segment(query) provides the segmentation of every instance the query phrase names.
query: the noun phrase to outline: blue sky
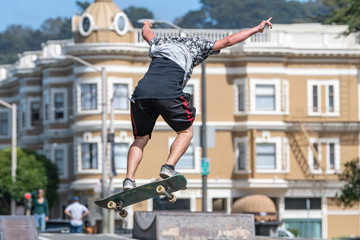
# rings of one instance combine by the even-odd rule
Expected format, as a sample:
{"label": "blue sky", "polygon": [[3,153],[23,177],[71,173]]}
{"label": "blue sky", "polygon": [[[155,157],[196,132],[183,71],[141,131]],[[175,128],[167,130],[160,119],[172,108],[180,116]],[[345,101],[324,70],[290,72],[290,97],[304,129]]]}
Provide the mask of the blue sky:
{"label": "blue sky", "polygon": [[[20,24],[25,26],[29,26],[35,29],[40,27],[45,19],[59,17],[71,17],[79,11],[75,4],[76,0],[2,0],[1,3],[2,7],[0,11],[0,31],[4,31],[6,27],[12,24]],[[152,11],[157,19],[167,20],[172,22],[176,17],[179,17],[191,10],[197,10],[201,8],[200,0],[113,0],[122,10],[130,6],[144,7]],[[309,1],[307,0],[297,0],[300,1]],[[91,2],[95,0],[87,0]]]}
{"label": "blue sky", "polygon": [[[71,17],[79,11],[75,4],[76,0],[0,0],[2,6],[0,12],[0,31],[4,31],[9,24],[19,24],[32,27],[33,28],[39,28],[45,19],[59,17]],[[167,20],[172,22],[175,18],[183,15],[190,10],[195,10],[200,9],[201,5],[199,0],[141,0],[113,0],[122,10],[130,6],[144,7],[152,11],[157,19]],[[87,0],[90,2],[94,2],[94,0]]]}

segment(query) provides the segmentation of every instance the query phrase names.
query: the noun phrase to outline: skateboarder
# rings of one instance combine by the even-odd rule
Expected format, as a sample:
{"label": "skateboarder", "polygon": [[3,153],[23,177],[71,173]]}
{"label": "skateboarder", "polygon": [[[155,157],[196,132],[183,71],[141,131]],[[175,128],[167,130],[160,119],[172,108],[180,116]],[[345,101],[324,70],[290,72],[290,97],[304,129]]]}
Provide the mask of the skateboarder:
{"label": "skateboarder", "polygon": [[148,20],[143,21],[142,35],[144,39],[150,46],[149,55],[152,59],[148,70],[144,76],[139,82],[132,95],[131,99],[131,117],[134,137],[135,139],[129,150],[128,155],[127,173],[123,185],[123,189],[127,190],[135,187],[135,173],[143,157],[143,151],[150,138],[157,118],[160,114],[166,122],[177,134],[177,136],[172,145],[166,163],[160,168],[160,177],[167,178],[179,174],[175,169],[175,165],[187,149],[193,136],[193,129],[192,124],[195,118],[196,109],[190,104],[190,95],[183,93],[183,89],[191,76],[193,68],[202,62],[210,55],[219,53],[221,49],[232,46],[245,40],[254,34],[264,31],[266,24],[272,29],[271,17],[267,20],[263,20],[258,26],[231,35],[217,41],[212,41],[199,38],[169,37],[161,38],[155,37],[151,29],[152,25]]}

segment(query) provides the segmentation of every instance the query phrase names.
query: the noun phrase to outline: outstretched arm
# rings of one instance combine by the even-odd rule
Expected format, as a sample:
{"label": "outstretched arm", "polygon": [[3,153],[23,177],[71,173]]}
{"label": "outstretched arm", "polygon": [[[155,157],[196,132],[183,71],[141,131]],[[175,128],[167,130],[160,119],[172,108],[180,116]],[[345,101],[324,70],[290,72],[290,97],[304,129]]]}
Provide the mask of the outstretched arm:
{"label": "outstretched arm", "polygon": [[152,24],[147,20],[146,19],[143,23],[142,34],[143,37],[146,42],[148,43],[154,38],[154,34],[152,30],[151,31]]}
{"label": "outstretched arm", "polygon": [[218,51],[224,48],[229,47],[233,45],[241,42],[245,40],[251,36],[256,33],[263,32],[266,25],[268,25],[271,29],[272,27],[272,23],[270,22],[272,18],[271,16],[268,20],[263,20],[258,26],[230,35],[222,39],[215,42],[213,49],[213,51]]}

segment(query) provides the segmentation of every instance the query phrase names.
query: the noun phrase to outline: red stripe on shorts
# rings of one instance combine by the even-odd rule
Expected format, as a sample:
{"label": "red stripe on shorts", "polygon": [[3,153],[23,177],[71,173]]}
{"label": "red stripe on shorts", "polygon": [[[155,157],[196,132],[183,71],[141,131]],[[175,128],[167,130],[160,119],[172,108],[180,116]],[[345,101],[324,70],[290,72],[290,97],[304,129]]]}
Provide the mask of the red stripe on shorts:
{"label": "red stripe on shorts", "polygon": [[192,117],[188,106],[188,102],[186,100],[182,95],[181,98],[181,99],[184,105],[185,109],[187,113],[187,119],[193,123],[194,119],[194,117]]}

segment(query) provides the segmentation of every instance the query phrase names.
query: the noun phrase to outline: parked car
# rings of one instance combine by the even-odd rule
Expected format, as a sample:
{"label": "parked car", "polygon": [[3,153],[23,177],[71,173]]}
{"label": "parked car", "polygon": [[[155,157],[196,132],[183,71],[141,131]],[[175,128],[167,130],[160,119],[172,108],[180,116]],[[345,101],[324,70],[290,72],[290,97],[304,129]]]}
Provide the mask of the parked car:
{"label": "parked car", "polygon": [[60,219],[51,219],[47,222],[46,223],[46,228],[45,232],[50,233],[70,233],[70,220]]}

